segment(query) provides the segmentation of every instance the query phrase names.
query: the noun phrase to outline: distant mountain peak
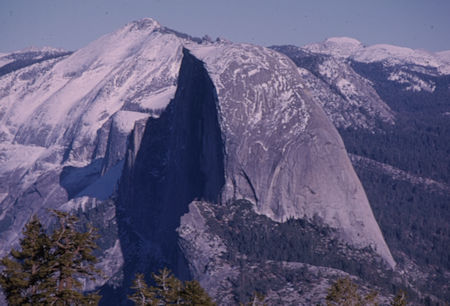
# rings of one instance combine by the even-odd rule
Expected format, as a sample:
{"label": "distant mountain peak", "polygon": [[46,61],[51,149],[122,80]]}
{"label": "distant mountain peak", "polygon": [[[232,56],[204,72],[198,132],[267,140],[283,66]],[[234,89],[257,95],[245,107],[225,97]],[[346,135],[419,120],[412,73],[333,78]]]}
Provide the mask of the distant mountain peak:
{"label": "distant mountain peak", "polygon": [[424,50],[410,48],[387,44],[377,44],[369,46],[365,46],[359,41],[353,38],[345,37],[333,37],[327,39],[322,42],[304,45],[301,49],[308,52],[327,55],[338,58],[348,58],[356,61],[365,63],[378,62],[382,62],[388,65],[404,65],[402,64],[436,68],[442,74],[450,74],[450,57],[446,51],[439,52],[435,53]]}
{"label": "distant mountain peak", "polygon": [[342,36],[344,37],[332,37],[325,40],[325,43],[331,43],[341,45],[352,45],[360,47],[362,47],[362,43],[358,40],[354,38],[348,37]]}
{"label": "distant mountain peak", "polygon": [[332,55],[338,57],[345,57],[345,58],[350,56],[355,52],[363,48],[363,44],[359,41],[353,38],[347,37],[331,37],[320,43],[315,43],[304,46],[304,49],[313,52],[327,54]]}
{"label": "distant mountain peak", "polygon": [[60,48],[55,48],[47,46],[41,47],[33,46],[31,46],[14,52],[11,54],[20,54],[34,52],[53,53],[62,53],[67,52],[67,50]]}
{"label": "distant mountain peak", "polygon": [[162,28],[161,24],[159,22],[152,18],[146,17],[148,18],[144,18],[133,21],[127,25],[132,30],[139,30],[137,31],[146,30],[150,30],[152,31],[156,29]]}

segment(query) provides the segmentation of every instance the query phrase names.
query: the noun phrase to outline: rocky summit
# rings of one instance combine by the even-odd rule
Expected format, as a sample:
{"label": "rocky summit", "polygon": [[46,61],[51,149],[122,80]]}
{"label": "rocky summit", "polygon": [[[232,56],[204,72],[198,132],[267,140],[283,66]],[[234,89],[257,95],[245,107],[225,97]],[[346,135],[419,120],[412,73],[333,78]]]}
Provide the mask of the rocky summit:
{"label": "rocky summit", "polygon": [[[377,288],[384,297],[390,297],[398,286],[409,288],[420,298],[422,291],[396,262],[375,218],[364,189],[353,167],[362,160],[347,153],[341,134],[348,128],[376,133],[382,124],[389,127],[398,123],[396,113],[361,69],[348,63],[350,56],[370,64],[363,45],[352,39],[337,39],[303,48],[281,47],[267,48],[222,40],[199,39],[167,28],[150,18],[133,22],[75,52],[53,49],[21,51],[0,56],[0,255],[4,256],[18,244],[23,226],[35,213],[50,227],[47,209],[59,209],[77,214],[83,222],[90,222],[100,230],[99,266],[105,274],[104,278],[85,282],[85,290],[101,289],[103,304],[126,303],[126,295],[136,272],[150,273],[167,266],[181,279],[196,278],[220,305],[247,301],[254,291],[263,291],[269,304],[309,304],[322,301],[329,286],[336,278],[351,275],[365,288]],[[400,70],[389,75],[393,81],[417,82],[424,85]],[[336,44],[346,48],[335,54],[327,51],[336,49]]]}

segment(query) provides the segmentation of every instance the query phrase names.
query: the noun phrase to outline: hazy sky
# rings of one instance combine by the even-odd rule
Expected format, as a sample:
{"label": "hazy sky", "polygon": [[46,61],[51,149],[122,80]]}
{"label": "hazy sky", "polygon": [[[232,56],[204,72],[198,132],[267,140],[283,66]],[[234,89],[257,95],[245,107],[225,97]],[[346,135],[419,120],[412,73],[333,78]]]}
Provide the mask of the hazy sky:
{"label": "hazy sky", "polygon": [[0,52],[7,52],[31,46],[49,46],[73,50],[80,48],[104,34],[111,32],[131,21],[144,17],[152,17],[167,27],[196,36],[209,35],[213,38],[220,36],[236,42],[248,42],[262,45],[287,44],[302,45],[335,36],[346,36],[353,37],[368,45],[379,43],[385,43],[433,51],[450,50],[450,0],[261,0],[56,0],[0,0]]}

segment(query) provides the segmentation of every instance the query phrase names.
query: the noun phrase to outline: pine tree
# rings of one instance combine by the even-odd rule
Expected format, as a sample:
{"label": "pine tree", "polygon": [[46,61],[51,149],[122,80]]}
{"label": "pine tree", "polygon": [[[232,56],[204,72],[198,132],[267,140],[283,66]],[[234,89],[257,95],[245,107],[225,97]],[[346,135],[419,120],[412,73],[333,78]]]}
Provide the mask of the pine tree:
{"label": "pine tree", "polygon": [[145,283],[144,275],[139,273],[135,275],[137,276],[133,282],[133,286],[131,287],[135,292],[134,294],[128,297],[129,299],[135,303],[135,305],[143,306],[148,305],[158,305],[157,301],[153,292],[151,292],[146,282]]}
{"label": "pine tree", "polygon": [[158,274],[152,274],[154,280],[156,284],[156,287],[151,287],[151,291],[155,294],[156,298],[166,304],[180,304],[181,300],[181,294],[183,287],[182,282],[178,279],[171,273],[169,269],[165,268],[161,270],[160,269]]}
{"label": "pine tree", "polygon": [[92,228],[83,233],[76,230],[75,225],[77,221],[75,217],[61,211],[52,211],[58,219],[58,227],[49,238],[35,215],[25,227],[23,234],[23,238],[20,242],[20,250],[12,250],[9,255],[0,260],[0,265],[4,267],[0,275],[0,283],[5,293],[9,305],[87,305],[98,304],[100,297],[96,294],[84,295],[81,291],[82,285],[78,278],[83,277],[93,277],[98,271],[93,267],[96,260],[92,253],[96,247],[95,240],[97,236]]}
{"label": "pine tree", "polygon": [[0,283],[5,293],[7,300],[10,305],[14,305],[39,304],[47,298],[47,288],[52,286],[49,278],[50,272],[48,265],[48,261],[50,254],[50,246],[49,239],[45,233],[41,224],[36,216],[33,216],[23,231],[23,238],[20,243],[20,250],[11,250],[10,255],[1,259],[0,264],[4,268],[0,275]]}
{"label": "pine tree", "polygon": [[199,282],[195,280],[191,280],[193,281],[186,281],[184,284],[184,288],[182,292],[181,293],[181,297],[183,301],[190,305],[201,305],[210,306],[215,305],[211,298],[201,286]]}
{"label": "pine tree", "polygon": [[177,305],[200,305],[211,306],[216,305],[196,280],[183,282],[178,279],[166,268],[165,268],[156,273],[152,274],[155,286],[148,287],[148,286],[145,282],[143,274],[137,274],[135,279],[131,288],[135,291],[129,298],[131,300],[137,305],[168,305],[172,304]]}
{"label": "pine tree", "polygon": [[349,277],[339,279],[329,288],[328,293],[326,300],[328,306],[332,305],[353,306],[378,305],[376,300],[377,292],[373,291],[363,297],[359,294],[357,285],[351,281]]}
{"label": "pine tree", "polygon": [[97,261],[96,257],[92,254],[97,247],[95,241],[98,237],[94,230],[91,226],[86,233],[80,232],[76,230],[75,225],[79,219],[74,216],[64,212],[54,210],[53,213],[58,217],[59,226],[53,233],[50,238],[52,248],[52,252],[49,264],[52,273],[51,277],[57,285],[53,287],[51,301],[59,305],[97,305],[100,298],[96,293],[85,295],[81,292],[82,288],[82,284],[79,280],[80,277],[90,277],[92,280],[99,271],[93,266]]}

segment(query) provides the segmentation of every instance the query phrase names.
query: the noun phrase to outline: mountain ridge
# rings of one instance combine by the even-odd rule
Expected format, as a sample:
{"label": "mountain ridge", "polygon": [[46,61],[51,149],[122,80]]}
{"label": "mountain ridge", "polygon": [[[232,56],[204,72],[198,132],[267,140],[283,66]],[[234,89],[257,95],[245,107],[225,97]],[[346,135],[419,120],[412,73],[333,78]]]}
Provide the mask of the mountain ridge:
{"label": "mountain ridge", "polygon": [[[223,40],[200,39],[165,28],[152,19],[143,19],[129,24],[75,52],[16,69],[0,77],[0,121],[2,133],[0,151],[0,188],[2,203],[0,223],[2,245],[13,245],[19,237],[21,227],[33,213],[44,217],[46,208],[60,208],[77,213],[87,220],[100,225],[105,236],[102,240],[101,266],[107,268],[109,280],[90,284],[90,290],[107,282],[104,288],[113,302],[116,293],[124,303],[125,289],[135,271],[149,272],[166,264],[183,278],[198,277],[206,288],[212,288],[212,280],[200,272],[205,260],[197,258],[196,253],[211,254],[207,246],[219,231],[228,251],[219,256],[237,256],[241,260],[222,258],[204,268],[215,270],[227,266],[232,277],[261,277],[255,270],[248,275],[243,266],[277,265],[290,256],[306,259],[288,250],[271,249],[262,262],[245,262],[247,249],[226,240],[230,235],[246,241],[254,228],[281,228],[289,233],[297,231],[302,235],[323,235],[315,226],[333,229],[322,245],[303,245],[330,252],[322,270],[335,269],[358,276],[367,285],[374,283],[358,260],[373,263],[373,268],[388,279],[396,264],[372,211],[365,192],[354,170],[341,137],[335,128],[361,130],[376,135],[387,126],[395,128],[402,120],[401,113],[375,85],[379,83],[344,58],[293,47],[289,58],[276,51],[249,44],[237,44]],[[442,88],[435,79],[427,79],[414,69],[389,72],[404,75],[387,81],[401,85],[408,94],[433,94]],[[219,218],[202,227],[209,209],[219,216],[235,217],[234,211],[241,209],[248,217],[248,229]],[[318,280],[313,261],[306,264],[286,264],[293,275],[312,275]],[[227,282],[227,291],[214,293],[227,299],[246,296],[245,290],[258,289],[250,286],[239,291]],[[193,237],[186,230],[197,226],[205,236]],[[283,296],[283,281],[277,281],[277,297]],[[430,92],[419,80],[432,84]],[[317,290],[326,290],[323,279]],[[345,39],[346,43],[359,46],[356,41]],[[340,255],[331,246],[338,243]],[[269,280],[278,278],[273,270]],[[232,232],[242,229],[241,237]],[[341,254],[353,255],[349,261]],[[330,277],[337,275],[334,270],[329,270]],[[302,54],[296,58],[291,56],[297,51]],[[183,249],[174,245],[183,241]],[[1,248],[0,255],[9,251]]]}
{"label": "mountain ridge", "polygon": [[450,63],[446,55],[450,50],[446,50],[437,52],[431,52],[420,49],[414,49],[387,44],[377,44],[366,46],[357,40],[349,37],[333,37],[319,43],[308,44],[299,48],[310,52],[324,54],[342,58],[346,58],[363,63],[382,62],[387,65],[410,64],[420,66],[425,66],[435,68],[438,74],[450,74]]}

